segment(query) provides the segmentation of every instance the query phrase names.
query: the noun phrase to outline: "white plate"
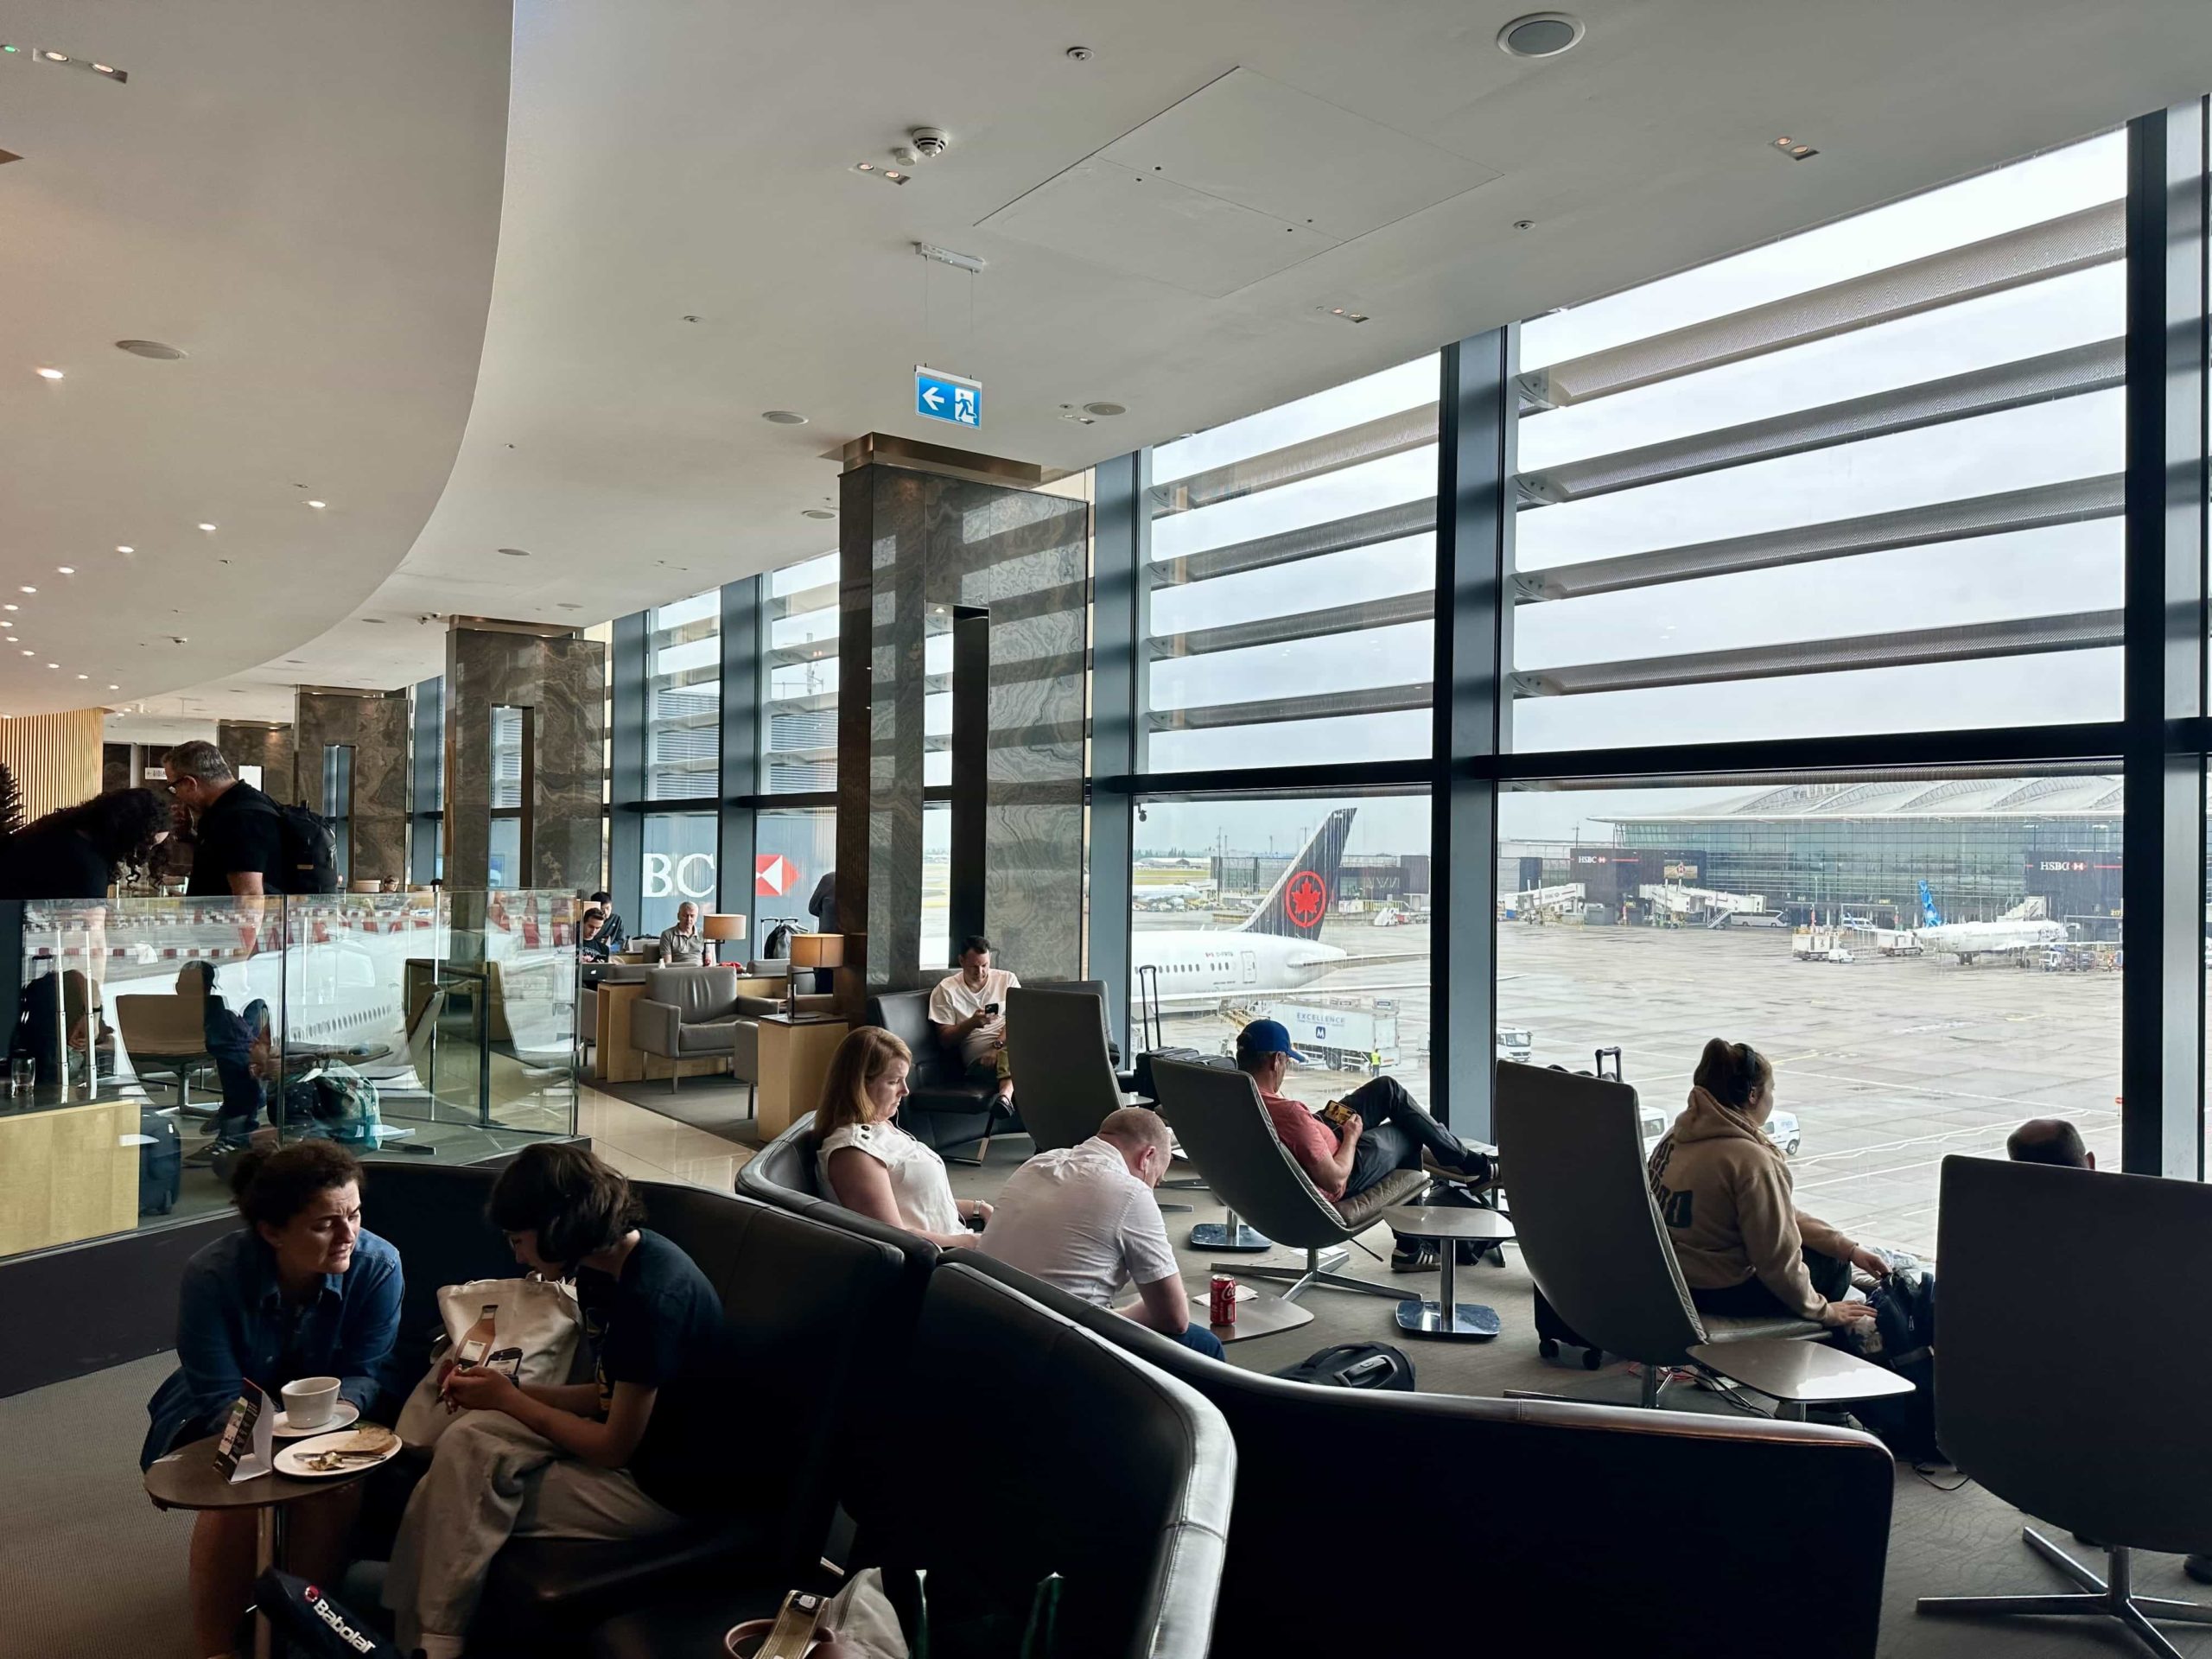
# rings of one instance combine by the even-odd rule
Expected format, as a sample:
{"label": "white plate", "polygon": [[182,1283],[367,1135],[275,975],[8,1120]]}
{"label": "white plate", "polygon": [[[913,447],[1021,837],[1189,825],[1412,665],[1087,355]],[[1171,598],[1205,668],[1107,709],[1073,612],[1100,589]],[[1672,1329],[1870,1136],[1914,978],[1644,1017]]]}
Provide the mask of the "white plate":
{"label": "white plate", "polygon": [[[293,1441],[275,1452],[273,1460],[275,1470],[281,1474],[304,1479],[336,1478],[359,1473],[391,1459],[403,1448],[397,1433],[372,1425],[365,1429],[345,1430]],[[373,1461],[349,1462],[341,1467],[326,1470],[308,1466],[304,1459],[324,1452],[356,1450],[360,1436],[377,1433],[388,1437],[388,1445]]]}
{"label": "white plate", "polygon": [[289,1422],[289,1413],[280,1408],[273,1419],[273,1432],[280,1439],[293,1439],[333,1433],[353,1425],[359,1416],[359,1408],[353,1402],[340,1398],[336,1402],[331,1415],[312,1427],[294,1427]]}

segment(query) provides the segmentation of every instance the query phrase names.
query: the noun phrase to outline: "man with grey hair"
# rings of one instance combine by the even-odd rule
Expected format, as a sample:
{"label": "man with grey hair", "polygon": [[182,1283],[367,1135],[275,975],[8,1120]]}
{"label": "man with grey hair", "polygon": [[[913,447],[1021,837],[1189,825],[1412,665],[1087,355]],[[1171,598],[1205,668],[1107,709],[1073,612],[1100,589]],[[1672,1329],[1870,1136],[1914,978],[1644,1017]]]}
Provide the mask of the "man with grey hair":
{"label": "man with grey hair", "polygon": [[699,906],[688,899],[679,905],[675,925],[658,934],[659,961],[664,966],[702,965],[707,962],[709,944],[699,929]]}
{"label": "man with grey hair", "polygon": [[257,896],[283,890],[283,824],[277,804],[260,790],[243,780],[213,743],[194,740],[169,749],[163,763],[170,796],[194,816],[195,852],[187,896]]}
{"label": "man with grey hair", "polygon": [[1164,1120],[1148,1109],[1124,1107],[1108,1115],[1096,1135],[1075,1147],[1041,1153],[1017,1169],[997,1199],[978,1249],[1089,1304],[1108,1307],[1124,1285],[1135,1281],[1141,1301],[1128,1310],[1128,1317],[1211,1358],[1223,1357],[1222,1343],[1208,1330],[1191,1325],[1189,1300],[1154,1192],[1172,1160],[1172,1139]]}

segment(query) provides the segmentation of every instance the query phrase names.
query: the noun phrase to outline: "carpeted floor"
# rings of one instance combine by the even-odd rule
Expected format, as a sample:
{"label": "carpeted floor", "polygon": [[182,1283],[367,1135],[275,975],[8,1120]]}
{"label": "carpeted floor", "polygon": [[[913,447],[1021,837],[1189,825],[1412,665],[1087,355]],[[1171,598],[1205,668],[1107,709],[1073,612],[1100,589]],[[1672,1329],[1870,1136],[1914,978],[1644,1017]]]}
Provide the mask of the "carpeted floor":
{"label": "carpeted floor", "polygon": [[751,1086],[717,1077],[684,1078],[672,1092],[665,1079],[626,1083],[594,1083],[591,1087],[633,1104],[755,1150],[765,1143],[759,1132]]}
{"label": "carpeted floor", "polygon": [[[136,1464],[147,1400],[172,1363],[166,1354],[0,1402],[0,1659],[194,1659],[184,1625],[184,1563],[189,1518],[156,1512],[143,1497]],[[2025,1593],[2065,1587],[2018,1541],[2024,1516],[1971,1484],[1948,1491],[1901,1467],[1890,1545],[1883,1659],[2072,1659],[2142,1653],[2108,1620],[1938,1621],[1915,1617],[1913,1599],[1926,1593]],[[1541,1360],[1529,1322],[1529,1281],[1510,1248],[1505,1267],[1473,1267],[1459,1273],[1459,1300],[1492,1304],[1503,1319],[1503,1334],[1491,1344],[1445,1344],[1398,1337],[1389,1300],[1325,1290],[1307,1294],[1315,1319],[1298,1331],[1231,1345],[1233,1363],[1270,1370],[1337,1341],[1395,1340],[1412,1356],[1423,1391],[1489,1395],[1522,1387],[1618,1404],[1633,1402],[1637,1382],[1624,1366],[1590,1374],[1572,1359]],[[989,1198],[1029,1149],[1024,1138],[995,1143],[985,1166],[951,1170],[960,1195]],[[1167,1217],[1190,1282],[1202,1285],[1211,1257],[1185,1244],[1192,1221],[1221,1219],[1209,1192],[1164,1194],[1196,1210]],[[2212,1602],[2212,1591],[2187,1582],[2175,1557],[2148,1556],[2136,1564],[2142,1593]],[[1592,1498],[1592,1550],[1632,1546],[1636,1530],[1666,1522],[1611,1513],[1599,1493]],[[1399,1275],[1356,1250],[1350,1271],[1407,1294],[1434,1294],[1432,1275]],[[2164,1630],[2183,1654],[2212,1659],[2212,1631],[2169,1624]],[[1718,1398],[1689,1389],[1669,1394],[1669,1409],[1730,1410]],[[1745,1526],[1758,1526],[1761,1508],[1789,1501],[1787,1493],[1764,1493],[1746,1504]],[[1818,1563],[1808,1563],[1807,1618],[1820,1616]],[[1484,1564],[1462,1563],[1465,1585],[1478,1593]],[[1574,1652],[1571,1625],[1562,1624],[1560,1651]],[[1378,1230],[1369,1240],[1387,1253],[1388,1232]],[[1288,1251],[1244,1260],[1289,1262]]]}

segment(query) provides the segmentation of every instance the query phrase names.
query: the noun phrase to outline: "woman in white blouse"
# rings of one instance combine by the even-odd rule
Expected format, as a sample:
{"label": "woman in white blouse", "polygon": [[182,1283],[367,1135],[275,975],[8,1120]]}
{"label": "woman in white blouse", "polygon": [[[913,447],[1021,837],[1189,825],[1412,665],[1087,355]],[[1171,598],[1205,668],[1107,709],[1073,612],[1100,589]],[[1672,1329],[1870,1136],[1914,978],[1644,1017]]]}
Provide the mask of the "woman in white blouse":
{"label": "woman in white blouse", "polygon": [[909,1230],[944,1249],[972,1246],[978,1236],[964,1224],[969,1219],[988,1221],[992,1206],[981,1201],[954,1198],[942,1158],[895,1123],[899,1106],[906,1095],[912,1052],[899,1038],[879,1027],[857,1027],[846,1036],[831,1060],[815,1121],[817,1177],[823,1192],[844,1207],[880,1222]]}

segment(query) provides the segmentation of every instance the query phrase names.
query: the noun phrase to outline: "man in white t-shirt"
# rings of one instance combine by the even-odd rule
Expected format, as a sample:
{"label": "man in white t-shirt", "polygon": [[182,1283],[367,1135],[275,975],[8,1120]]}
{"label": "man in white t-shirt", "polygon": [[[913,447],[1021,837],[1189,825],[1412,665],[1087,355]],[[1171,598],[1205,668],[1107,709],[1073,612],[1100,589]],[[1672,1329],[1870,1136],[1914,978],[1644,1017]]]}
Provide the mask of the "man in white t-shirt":
{"label": "man in white t-shirt", "polygon": [[959,971],[941,981],[931,994],[929,1013],[941,1042],[957,1052],[972,1081],[995,1087],[1000,1103],[1010,1102],[1014,1089],[1006,1049],[1004,1010],[1006,992],[1020,982],[1014,973],[991,967],[992,943],[981,934],[964,939],[958,957]]}
{"label": "man in white t-shirt", "polygon": [[1189,1300],[1154,1192],[1171,1160],[1171,1136],[1164,1120],[1147,1108],[1120,1108],[1108,1116],[1096,1135],[1076,1147],[1039,1154],[1013,1174],[1000,1194],[977,1249],[1087,1303],[1108,1307],[1124,1285],[1135,1281],[1141,1299],[1128,1316],[1204,1355],[1223,1358],[1222,1344],[1209,1329],[1191,1325]]}

